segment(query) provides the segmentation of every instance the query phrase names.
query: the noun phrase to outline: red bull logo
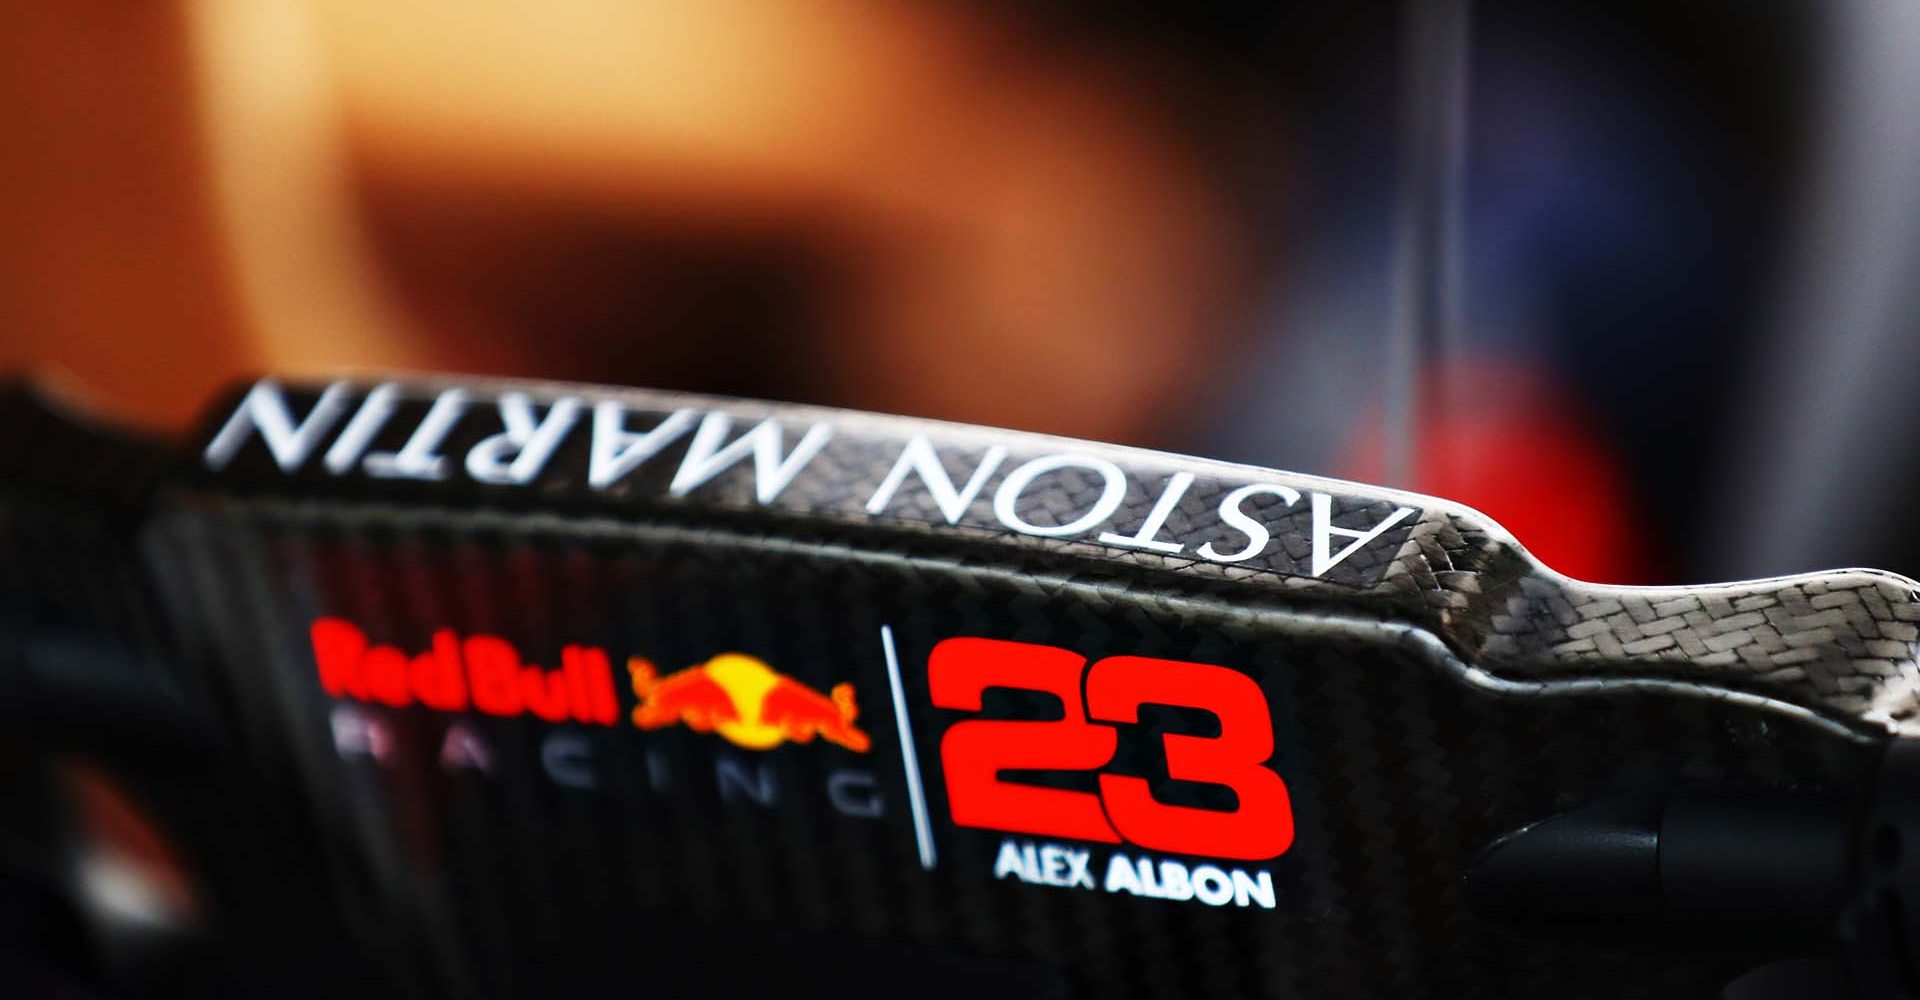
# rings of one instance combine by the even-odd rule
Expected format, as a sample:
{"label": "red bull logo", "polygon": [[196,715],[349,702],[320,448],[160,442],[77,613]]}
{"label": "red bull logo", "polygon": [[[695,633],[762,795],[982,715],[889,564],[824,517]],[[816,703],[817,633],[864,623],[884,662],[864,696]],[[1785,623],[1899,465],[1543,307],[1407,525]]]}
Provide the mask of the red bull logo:
{"label": "red bull logo", "polygon": [[618,713],[610,665],[604,650],[570,644],[561,649],[561,666],[551,670],[524,662],[514,646],[502,638],[486,635],[459,636],[450,629],[436,632],[428,649],[414,654],[393,646],[373,644],[357,625],[335,617],[315,620],[309,631],[322,685],[329,695],[399,707],[417,704],[441,711],[475,710],[493,716],[530,715],[548,721],[613,725]]}
{"label": "red bull logo", "polygon": [[[329,616],[312,622],[310,637],[321,686],[330,696],[401,708],[416,706],[444,712],[474,711],[493,716],[531,716],[547,721],[614,726],[620,715],[608,654],[598,647],[568,644],[560,649],[560,665],[554,670],[525,662],[517,649],[504,638],[482,634],[461,636],[446,628],[435,632],[427,649],[414,652],[373,642],[357,624]],[[637,704],[631,714],[632,724],[647,731],[680,724],[700,733],[716,733],[741,748],[764,750],[789,742],[808,743],[817,737],[856,752],[867,752],[872,741],[855,723],[859,711],[851,684],[840,683],[824,694],[745,654],[729,652],[662,677],[645,657],[632,657],[627,664]]]}
{"label": "red bull logo", "polygon": [[745,749],[764,750],[789,742],[807,743],[817,737],[862,754],[872,745],[869,736],[853,724],[859,713],[851,684],[836,684],[827,695],[777,672],[761,660],[739,653],[722,653],[701,664],[661,676],[649,660],[633,656],[627,663],[633,690],[640,702],[631,715],[635,726],[648,730],[683,724],[697,732],[712,732]]}

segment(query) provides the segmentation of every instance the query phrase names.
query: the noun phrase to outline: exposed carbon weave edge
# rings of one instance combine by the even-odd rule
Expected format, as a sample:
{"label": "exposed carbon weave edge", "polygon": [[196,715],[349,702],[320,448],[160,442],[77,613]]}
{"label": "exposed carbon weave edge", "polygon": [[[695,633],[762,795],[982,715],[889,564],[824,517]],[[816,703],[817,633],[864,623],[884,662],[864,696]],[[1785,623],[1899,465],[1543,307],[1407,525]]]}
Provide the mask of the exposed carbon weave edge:
{"label": "exposed carbon weave edge", "polygon": [[[357,470],[331,476],[310,462],[290,475],[269,461],[256,436],[213,476],[221,489],[282,494],[295,478],[304,492],[342,493],[433,505],[587,508],[606,514],[750,517],[761,522],[821,522],[977,546],[1039,548],[1200,580],[1233,581],[1234,589],[1406,623],[1439,638],[1463,660],[1500,683],[1553,685],[1560,690],[1658,684],[1800,709],[1863,733],[1920,733],[1920,584],[1886,571],[1846,570],[1737,584],[1649,589],[1610,587],[1569,580],[1536,563],[1508,533],[1476,511],[1448,501],[1334,480],[1048,436],[838,410],[657,392],[530,382],[431,378],[393,383],[401,403],[379,447],[396,448],[430,402],[455,389],[467,397],[460,424],[445,439],[450,477],[438,482],[372,479]],[[739,462],[682,496],[670,495],[666,480],[686,452],[686,434],[620,481],[596,490],[584,481],[595,402],[619,402],[638,433],[679,409],[732,417],[731,440],[764,419],[778,421],[789,450],[810,424],[831,424],[832,438],[775,498],[758,500],[752,461]],[[1025,459],[1058,454],[1096,457],[1118,465],[1129,483],[1123,503],[1104,523],[1069,538],[1023,535],[995,520],[990,499],[995,484]],[[1237,540],[1208,519],[1229,489],[1256,482],[1328,495],[1333,524],[1363,530],[1405,506],[1413,516],[1318,579],[1306,571],[1313,526],[1311,504],[1257,496],[1245,508],[1272,529],[1273,543],[1259,559],[1227,565],[1192,555],[1203,542]],[[544,406],[571,397],[584,413],[533,481],[524,486],[482,485],[466,477],[458,459],[469,446],[503,427],[493,405],[502,393],[522,393]],[[870,516],[865,505],[914,436],[925,436],[956,483],[964,483],[990,448],[1005,447],[1008,457],[957,524],[949,524],[919,480],[909,476],[885,512]],[[1021,496],[1019,508],[1038,519],[1092,508],[1104,484],[1097,476],[1055,474],[1039,478]],[[1177,554],[1116,547],[1094,540],[1103,529],[1125,534],[1144,522],[1169,478],[1184,471],[1196,478],[1158,536],[1183,545]],[[196,466],[243,396],[237,393],[213,411],[190,460]],[[307,415],[326,386],[287,388],[289,413]],[[335,395],[356,404],[379,382],[333,383]],[[349,405],[325,439],[331,442],[352,410]]]}

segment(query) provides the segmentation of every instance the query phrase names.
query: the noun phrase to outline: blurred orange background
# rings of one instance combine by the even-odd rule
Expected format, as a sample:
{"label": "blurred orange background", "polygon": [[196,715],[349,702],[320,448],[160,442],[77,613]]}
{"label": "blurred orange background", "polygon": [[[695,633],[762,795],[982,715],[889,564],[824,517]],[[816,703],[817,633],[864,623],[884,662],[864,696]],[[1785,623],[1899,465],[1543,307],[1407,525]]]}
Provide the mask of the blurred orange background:
{"label": "blurred orange background", "polygon": [[[631,384],[850,406],[1153,446],[1433,491],[1483,508],[1557,569],[1593,579],[1650,583],[1865,562],[1920,565],[1920,534],[1893,546],[1899,496],[1841,536],[1803,526],[1878,460],[1835,458],[1862,413],[1920,415],[1897,391],[1849,393],[1903,335],[1871,274],[1828,303],[1800,292],[1858,272],[1897,239],[1820,228],[1821,220],[1883,217],[1853,209],[1848,127],[1871,139],[1888,106],[1845,100],[1900,91],[1905,55],[1821,51],[1820,44],[1899,36],[1865,14],[1839,17],[1776,1],[1678,11],[1658,3],[1473,3],[1458,276],[1458,337],[1408,381],[1424,398],[1395,424],[1390,339],[1398,306],[1397,210],[1408,192],[1406,14],[1449,0],[1376,5],[950,0],[895,4],[834,0],[575,0],[546,4],[276,0],[76,1],[0,9],[0,371],[31,373],[100,411],[152,428],[181,429],[217,386],[261,373],[430,370]],[[1806,361],[1832,326],[1879,330],[1832,373]],[[1417,449],[1410,468],[1393,461],[1396,442]]]}
{"label": "blurred orange background", "polygon": [[1199,93],[1183,93],[1163,52],[1149,62],[1048,40],[1036,26],[956,5],[877,5],[838,0],[683,0],[542,5],[199,1],[174,5],[80,4],[0,13],[6,90],[23,134],[3,163],[5,364],[63,371],[115,412],[177,426],[215,385],[252,373],[412,368],[709,387],[1112,438],[1141,439],[1199,385],[1244,280],[1241,226],[1193,151]]}

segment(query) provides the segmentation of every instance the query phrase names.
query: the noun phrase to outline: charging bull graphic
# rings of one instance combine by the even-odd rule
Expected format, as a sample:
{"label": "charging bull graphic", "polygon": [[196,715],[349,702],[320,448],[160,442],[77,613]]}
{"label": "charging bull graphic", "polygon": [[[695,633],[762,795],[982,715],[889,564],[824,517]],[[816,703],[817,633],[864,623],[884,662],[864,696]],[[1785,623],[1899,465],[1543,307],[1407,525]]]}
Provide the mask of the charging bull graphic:
{"label": "charging bull graphic", "polygon": [[856,752],[867,752],[871,738],[853,724],[859,712],[851,684],[836,684],[827,695],[777,672],[757,658],[737,653],[722,653],[698,665],[660,676],[652,663],[641,657],[629,658],[628,669],[638,704],[631,716],[636,727],[653,730],[682,723],[697,732],[715,732],[739,747],[758,750],[772,748],[788,741],[806,743],[816,736]]}

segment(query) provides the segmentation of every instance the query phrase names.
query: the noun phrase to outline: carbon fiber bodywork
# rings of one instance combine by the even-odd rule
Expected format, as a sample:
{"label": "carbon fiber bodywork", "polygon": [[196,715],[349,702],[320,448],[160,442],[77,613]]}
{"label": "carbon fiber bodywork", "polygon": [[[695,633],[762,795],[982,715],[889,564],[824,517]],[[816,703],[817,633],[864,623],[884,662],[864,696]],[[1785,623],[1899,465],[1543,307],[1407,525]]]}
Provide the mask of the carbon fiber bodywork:
{"label": "carbon fiber bodywork", "polygon": [[[672,495],[681,439],[604,489],[585,483],[587,427],[561,442],[535,482],[507,488],[465,483],[451,461],[444,480],[421,482],[326,473],[317,461],[291,476],[272,466],[258,446],[221,476],[221,489],[242,492],[299,490],[306,495],[602,514],[611,517],[756,517],[747,530],[865,529],[847,541],[862,548],[973,541],[996,554],[1019,548],[1092,556],[1103,563],[1178,574],[1164,579],[1233,582],[1237,593],[1265,593],[1294,605],[1336,607],[1408,624],[1433,635],[1497,683],[1700,683],[1716,694],[1761,697],[1789,713],[1811,713],[1845,727],[1904,734],[1920,700],[1920,585],[1890,572],[1851,570],[1719,586],[1641,589],[1594,585],[1566,579],[1533,562],[1514,539],[1482,515],[1446,501],[1353,484],[1138,450],[899,418],[637,391],[582,392],[574,387],[421,382],[396,391],[396,430],[415,429],[432,401],[457,388],[483,413],[489,394],[518,392],[539,403],[561,398],[617,401],[640,427],[655,426],[675,413],[723,414],[743,428],[776,417],[792,429],[828,424],[835,432],[778,496],[760,502],[753,468],[738,464],[684,495]],[[979,471],[980,457],[996,446],[1008,451],[1002,470],[1037,456],[1072,454],[1111,460],[1126,473],[1126,492],[1114,513],[1093,528],[1067,537],[1034,537],[998,522],[985,489],[950,523],[921,483],[909,479],[877,515],[865,507],[915,436],[930,440],[956,483]],[[1271,550],[1249,561],[1225,565],[1196,556],[1207,517],[1233,485],[1263,482],[1330,496],[1332,523],[1364,528],[1405,507],[1414,515],[1324,574],[1308,575],[1312,507],[1269,494],[1248,498],[1275,538]],[[1197,477],[1168,515],[1160,536],[1188,541],[1178,554],[1094,542],[1093,530],[1141,526],[1170,476],[1184,472]],[[1017,502],[1025,514],[1089,510],[1104,486],[1080,469],[1036,480]],[[500,427],[483,416],[449,432],[443,451],[456,456]],[[218,409],[211,437],[228,423],[229,407]]]}
{"label": "carbon fiber bodywork", "polygon": [[[1895,575],[1858,570],[1719,587],[1638,590],[1579,584],[1540,568],[1496,524],[1449,502],[1333,481],[1059,439],[825,410],[570,386],[423,381],[386,388],[386,415],[361,421],[373,386],[258,388],[218,409],[183,466],[163,477],[138,531],[141,560],[168,623],[164,645],[226,732],[227,789],[246,798],[244,830],[202,820],[192,836],[209,861],[265,838],[314,885],[271,899],[237,893],[221,903],[268,968],[327,940],[362,957],[401,993],[515,997],[577,987],[855,995],[883,989],[884,969],[957,957],[1003,992],[1113,997],[1711,997],[1745,955],[1595,938],[1579,941],[1487,923],[1466,902],[1463,878],[1474,856],[1499,835],[1617,789],[1684,778],[1729,779],[1857,797],[1883,740],[1914,725],[1916,585]],[[1288,786],[1296,836],[1282,855],[1252,864],[1273,876],[1275,906],[1219,906],[1008,878],[999,859],[1012,835],[950,823],[940,737],[965,713],[934,706],[926,666],[936,644],[958,636],[1043,644],[1086,657],[1141,656],[1218,665],[1257,682],[1272,717],[1272,768]],[[863,753],[815,740],[752,751],[686,726],[646,731],[624,723],[636,696],[621,680],[621,723],[599,726],[359,703],[323,690],[308,629],[320,618],[352,620],[373,642],[426,651],[440,631],[500,637],[542,664],[580,643],[676,669],[736,650],[817,691],[851,683],[872,747]],[[1148,709],[1119,731],[1108,773],[1145,778],[1161,802],[1231,810],[1217,788],[1171,778],[1160,748],[1166,734],[1219,735],[1223,723],[1198,710]],[[538,462],[502,472],[528,451],[529,433],[462,472],[461,460],[515,426],[506,396],[537,424],[575,402]],[[999,697],[983,710],[1008,720],[1060,718],[1059,701]],[[918,440],[941,466],[948,491],[900,470]],[[1094,792],[1090,771],[1022,774],[1037,786]],[[337,914],[326,933],[272,916],[299,906]],[[779,429],[768,453],[724,449],[766,421]],[[406,461],[437,406],[455,415]],[[883,628],[894,643],[901,688],[893,702]],[[1266,545],[1225,516],[1231,508],[1265,527]],[[771,939],[785,958],[758,969],[750,958]],[[1208,857],[1152,852],[1198,870]],[[679,418],[677,435],[635,444]]]}

